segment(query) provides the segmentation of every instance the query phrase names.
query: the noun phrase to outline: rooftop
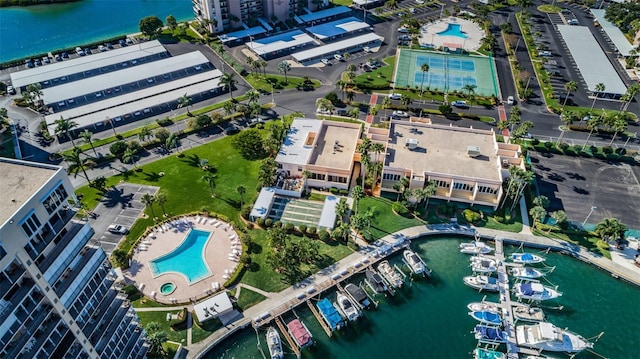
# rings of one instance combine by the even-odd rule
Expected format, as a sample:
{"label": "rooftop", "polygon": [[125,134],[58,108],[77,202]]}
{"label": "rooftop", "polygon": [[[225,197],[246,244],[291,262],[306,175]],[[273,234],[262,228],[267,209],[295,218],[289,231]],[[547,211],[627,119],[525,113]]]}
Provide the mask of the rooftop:
{"label": "rooftop", "polygon": [[255,40],[245,43],[245,45],[253,50],[256,54],[261,55],[269,54],[275,52],[280,51],[299,46],[304,46],[307,44],[311,44],[315,45],[315,42],[313,38],[300,30],[296,30],[260,39]]}
{"label": "rooftop", "polygon": [[59,167],[31,162],[3,158],[0,158],[0,185],[3,193],[0,197],[0,224],[4,224],[15,213],[44,185],[58,172],[63,170]]}
{"label": "rooftop", "polygon": [[325,55],[329,58],[333,56],[333,54],[341,52],[346,49],[353,48],[358,46],[376,41],[382,42],[384,38],[374,33],[368,33],[339,41],[330,43],[329,44],[298,52],[292,55],[295,60],[299,62],[303,62],[320,56]]}
{"label": "rooftop", "polygon": [[256,27],[249,28],[226,34],[220,35],[219,38],[223,43],[241,40],[248,37],[266,33],[267,31],[263,27],[259,26],[254,26]]}
{"label": "rooftop", "polygon": [[631,44],[625,36],[623,32],[614,24],[605,19],[605,9],[591,9],[591,11],[601,27],[614,44],[621,55],[626,57],[630,55],[630,51],[635,47]]}
{"label": "rooftop", "polygon": [[326,18],[332,16],[349,13],[352,11],[349,7],[341,6],[336,6],[334,7],[307,14],[296,17],[296,21],[300,24],[305,23],[309,23],[309,22],[321,20]]}
{"label": "rooftop", "polygon": [[[390,137],[387,152],[386,166],[391,168],[410,169],[416,174],[435,173],[488,180],[501,181],[500,172],[494,134],[492,131],[418,123],[410,123],[392,120],[390,130]],[[470,157],[467,153],[469,146],[477,146],[480,152],[480,156]],[[417,140],[417,147],[413,149],[407,148],[406,144],[409,139],[411,143]]]}
{"label": "rooftop", "polygon": [[307,31],[315,36],[320,39],[323,39],[356,31],[369,28],[370,25],[354,17],[348,17],[350,18],[341,19],[336,21],[330,22],[307,28]]}

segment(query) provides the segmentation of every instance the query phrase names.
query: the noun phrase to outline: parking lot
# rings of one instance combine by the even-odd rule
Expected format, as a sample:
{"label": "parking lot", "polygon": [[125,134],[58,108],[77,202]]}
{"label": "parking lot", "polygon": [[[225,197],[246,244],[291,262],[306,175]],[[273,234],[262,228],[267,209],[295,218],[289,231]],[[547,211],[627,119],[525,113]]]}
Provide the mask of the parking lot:
{"label": "parking lot", "polygon": [[592,206],[596,206],[587,223],[598,223],[604,218],[617,218],[631,228],[640,228],[640,181],[640,168],[621,163],[616,163],[604,160],[565,156],[543,153],[531,152],[530,157],[537,179],[540,194],[548,197],[551,202],[548,211],[564,210],[572,222],[580,224],[587,218]]}
{"label": "parking lot", "polygon": [[[97,239],[101,244],[105,251],[109,254],[116,248],[123,236],[119,234],[114,234],[107,231],[109,225],[114,224],[120,225],[130,228],[143,211],[145,207],[140,201],[141,197],[146,193],[154,195],[158,191],[158,187],[138,185],[136,184],[120,184],[120,185],[110,188],[94,210],[98,217],[90,220],[95,232],[93,239]],[[161,209],[156,207],[156,216]]]}

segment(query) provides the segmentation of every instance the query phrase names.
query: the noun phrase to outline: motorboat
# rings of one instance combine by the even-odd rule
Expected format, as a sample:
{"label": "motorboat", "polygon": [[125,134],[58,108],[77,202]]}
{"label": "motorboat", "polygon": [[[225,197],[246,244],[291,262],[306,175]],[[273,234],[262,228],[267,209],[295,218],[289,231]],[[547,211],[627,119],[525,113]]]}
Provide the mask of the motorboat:
{"label": "motorboat", "polygon": [[344,321],[342,317],[336,308],[330,300],[326,298],[324,298],[317,302],[316,306],[320,312],[321,315],[332,331],[341,329],[345,325]]}
{"label": "motorboat", "polygon": [[505,354],[501,352],[496,351],[482,348],[476,348],[473,353],[474,359],[505,359]]}
{"label": "motorboat", "polygon": [[299,319],[295,319],[287,323],[287,328],[289,333],[292,337],[296,344],[300,348],[304,348],[312,345],[313,341],[312,336],[305,324]]}
{"label": "motorboat", "polygon": [[477,257],[473,256],[471,262],[470,266],[472,271],[482,273],[492,273],[497,271],[497,264],[495,260],[481,257]]}
{"label": "motorboat", "polygon": [[510,273],[510,274],[519,279],[523,279],[527,280],[536,279],[541,277],[545,275],[542,271],[535,268],[529,267],[520,267],[518,268],[511,268]]}
{"label": "motorboat", "polygon": [[367,269],[365,272],[366,281],[371,288],[373,290],[378,293],[382,293],[387,292],[388,288],[382,277],[377,273],[371,270]]}
{"label": "motorboat", "polygon": [[490,311],[494,312],[499,313],[500,311],[499,303],[483,301],[481,302],[473,302],[468,304],[467,307],[470,311]]}
{"label": "motorboat", "polygon": [[494,249],[483,242],[478,240],[475,240],[471,242],[460,243],[459,248],[461,253],[470,254],[487,254],[493,251]]}
{"label": "motorboat", "polygon": [[403,253],[403,255],[405,262],[409,267],[414,274],[425,274],[430,275],[430,271],[426,267],[424,263],[420,257],[413,251],[407,248]]}
{"label": "motorboat", "polygon": [[554,289],[549,287],[543,286],[542,284],[535,282],[522,282],[514,285],[515,294],[518,298],[538,301],[542,301],[557,298],[563,294]]}
{"label": "motorboat", "polygon": [[499,286],[497,278],[483,275],[478,275],[474,276],[467,276],[462,279],[466,285],[479,290],[482,290],[498,292],[499,290]]}
{"label": "motorboat", "polygon": [[352,302],[349,298],[338,291],[336,299],[338,306],[345,316],[349,321],[353,321],[357,320],[360,316],[360,312],[356,306]]}
{"label": "motorboat", "polygon": [[390,285],[396,288],[400,288],[403,283],[403,279],[399,273],[392,268],[388,261],[382,261],[378,266],[378,271],[387,281]]}
{"label": "motorboat", "polygon": [[350,283],[344,287],[344,288],[347,293],[351,296],[351,298],[361,305],[363,307],[368,308],[371,304],[371,303],[364,290],[354,284]]}
{"label": "motorboat", "polygon": [[281,339],[277,330],[273,327],[269,327],[267,331],[266,338],[270,354],[271,359],[284,359],[284,353],[282,349],[282,344]]}
{"label": "motorboat", "polygon": [[548,322],[542,322],[536,324],[516,326],[516,338],[518,345],[539,350],[557,352],[576,353],[589,348],[593,348],[593,343],[591,343],[581,336],[566,330],[561,329]]}
{"label": "motorboat", "polygon": [[480,341],[481,343],[494,344],[506,343],[508,338],[508,334],[504,331],[494,326],[476,325],[473,332],[476,339]]}
{"label": "motorboat", "polygon": [[510,257],[513,262],[515,263],[528,264],[532,264],[541,263],[545,261],[545,258],[542,257],[531,253],[513,253]]}
{"label": "motorboat", "polygon": [[513,308],[513,314],[516,319],[529,322],[541,322],[545,320],[545,315],[542,309],[537,307],[532,307],[525,305],[520,305]]}
{"label": "motorboat", "polygon": [[476,320],[483,324],[498,326],[502,324],[502,320],[501,315],[495,312],[489,311],[483,310],[485,311],[474,311],[467,313]]}

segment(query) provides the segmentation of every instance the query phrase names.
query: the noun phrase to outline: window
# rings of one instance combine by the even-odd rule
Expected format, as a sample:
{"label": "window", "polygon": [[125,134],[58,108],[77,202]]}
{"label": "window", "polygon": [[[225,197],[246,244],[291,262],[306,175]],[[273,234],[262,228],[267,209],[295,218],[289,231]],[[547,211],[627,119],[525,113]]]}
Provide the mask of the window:
{"label": "window", "polygon": [[36,215],[33,211],[28,217],[21,225],[21,226],[27,237],[31,238],[37,230],[41,225],[41,224]]}
{"label": "window", "polygon": [[328,177],[328,181],[331,182],[346,183],[347,180],[346,177],[343,177],[330,175]]}
{"label": "window", "polygon": [[437,180],[435,181],[438,187],[449,188],[451,183],[443,180]]}
{"label": "window", "polygon": [[323,182],[326,178],[326,175],[324,174],[315,173],[311,173],[311,174],[310,178],[316,180],[323,180]]}
{"label": "window", "polygon": [[478,192],[480,193],[495,194],[499,191],[495,188],[484,186],[478,186]]}
{"label": "window", "polygon": [[399,181],[401,177],[400,175],[391,173],[386,173],[384,174],[383,175],[383,180]]}
{"label": "window", "polygon": [[473,188],[474,187],[465,183],[454,183],[454,189],[459,190],[468,191],[472,191]]}
{"label": "window", "polygon": [[61,183],[50,195],[48,195],[42,203],[45,208],[49,214],[53,213],[61,203],[63,203],[68,197],[68,195]]}

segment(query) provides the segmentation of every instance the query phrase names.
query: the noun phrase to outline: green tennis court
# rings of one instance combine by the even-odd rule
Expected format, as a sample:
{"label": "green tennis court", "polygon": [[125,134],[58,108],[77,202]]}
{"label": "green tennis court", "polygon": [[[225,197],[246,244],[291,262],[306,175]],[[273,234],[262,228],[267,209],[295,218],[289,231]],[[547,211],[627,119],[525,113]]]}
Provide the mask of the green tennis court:
{"label": "green tennis court", "polygon": [[[406,49],[400,49],[394,79],[395,86],[401,88],[413,88],[422,86],[426,89],[448,92],[455,91],[463,91],[464,86],[470,84],[476,86],[474,94],[485,96],[498,95],[498,82],[492,57],[449,54],[424,50]],[[429,64],[429,71],[423,74],[421,68],[422,64]]]}
{"label": "green tennis court", "polygon": [[297,199],[293,199],[281,197],[275,197],[271,209],[269,216],[271,218],[275,221],[279,221],[283,223],[291,223],[297,226],[303,224],[309,226],[317,226],[321,216],[324,203]]}

